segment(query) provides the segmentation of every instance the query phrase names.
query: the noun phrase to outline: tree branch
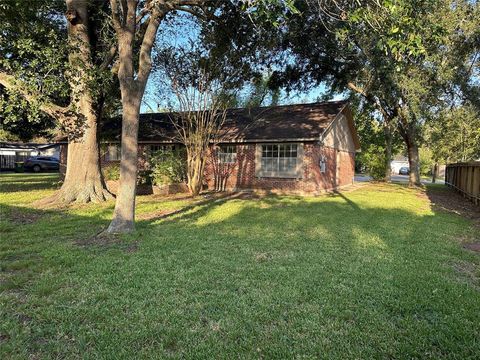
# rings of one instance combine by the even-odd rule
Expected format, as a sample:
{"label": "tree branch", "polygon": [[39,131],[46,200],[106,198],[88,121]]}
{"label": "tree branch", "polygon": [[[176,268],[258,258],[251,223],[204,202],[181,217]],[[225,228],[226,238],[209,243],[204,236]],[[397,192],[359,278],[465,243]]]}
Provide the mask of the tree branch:
{"label": "tree branch", "polygon": [[112,19],[113,25],[117,33],[120,33],[122,29],[122,27],[119,15],[119,5],[118,0],[110,0],[112,16]]}
{"label": "tree branch", "polygon": [[166,13],[156,8],[153,11],[150,17],[148,25],[142,40],[141,41],[141,45],[139,58],[138,73],[137,80],[140,84],[144,84],[148,79],[151,69],[152,64],[151,57],[151,53],[154,43],[156,36],[157,31],[161,21],[165,14]]}
{"label": "tree branch", "polygon": [[33,94],[26,90],[26,86],[21,84],[15,77],[4,72],[0,70],[0,84],[10,91],[15,91],[19,93],[30,103],[34,103],[38,104],[41,111],[47,114],[52,117],[58,121],[62,122],[66,119],[71,117],[71,111],[69,107],[63,107],[47,101],[44,101],[39,94]]}
{"label": "tree branch", "polygon": [[103,61],[100,66],[100,70],[104,70],[111,64],[114,59],[117,52],[117,44],[113,45],[112,45]]}
{"label": "tree branch", "polygon": [[192,15],[201,19],[206,20],[208,19],[206,15],[201,13],[197,11],[192,8],[184,6],[176,6],[174,10],[186,12],[192,14]]}

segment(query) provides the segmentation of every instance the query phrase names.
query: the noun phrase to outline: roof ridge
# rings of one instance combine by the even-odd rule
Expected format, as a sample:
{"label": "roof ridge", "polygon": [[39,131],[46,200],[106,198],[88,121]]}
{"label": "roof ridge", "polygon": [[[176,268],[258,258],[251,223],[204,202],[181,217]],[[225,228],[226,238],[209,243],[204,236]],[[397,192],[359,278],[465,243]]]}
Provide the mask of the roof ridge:
{"label": "roof ridge", "polygon": [[[349,102],[346,98],[342,100],[326,101],[317,102],[303,103],[290,104],[278,105],[263,106],[247,107],[239,107],[227,108],[226,111],[239,110],[250,110],[261,109],[278,108],[282,108],[300,106],[310,106],[314,105],[316,106],[320,105],[335,104],[346,104]],[[139,115],[151,115],[164,114],[179,113],[179,111],[167,111],[163,112],[156,112],[142,113]]]}

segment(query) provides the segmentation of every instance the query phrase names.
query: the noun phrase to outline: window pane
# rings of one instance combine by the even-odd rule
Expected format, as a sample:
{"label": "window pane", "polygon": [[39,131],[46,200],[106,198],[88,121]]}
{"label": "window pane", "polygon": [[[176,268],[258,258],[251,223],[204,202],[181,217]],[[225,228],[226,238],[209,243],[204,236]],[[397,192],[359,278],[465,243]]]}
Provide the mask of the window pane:
{"label": "window pane", "polygon": [[297,144],[264,144],[262,147],[261,169],[265,176],[277,177],[288,176],[295,176],[296,172],[298,151],[297,150]]}
{"label": "window pane", "polygon": [[228,145],[223,145],[219,147],[218,154],[218,158],[221,163],[234,163],[236,160],[236,146]]}
{"label": "window pane", "polygon": [[121,156],[121,149],[119,145],[109,145],[107,149],[106,158],[107,161],[113,161],[120,160]]}
{"label": "window pane", "polygon": [[297,156],[297,145],[292,145],[290,149],[290,157],[296,158]]}
{"label": "window pane", "polygon": [[266,145],[262,145],[262,158],[266,157],[267,150],[267,146]]}
{"label": "window pane", "polygon": [[293,173],[297,172],[296,171],[296,168],[297,162],[295,158],[289,158],[288,161],[288,172]]}

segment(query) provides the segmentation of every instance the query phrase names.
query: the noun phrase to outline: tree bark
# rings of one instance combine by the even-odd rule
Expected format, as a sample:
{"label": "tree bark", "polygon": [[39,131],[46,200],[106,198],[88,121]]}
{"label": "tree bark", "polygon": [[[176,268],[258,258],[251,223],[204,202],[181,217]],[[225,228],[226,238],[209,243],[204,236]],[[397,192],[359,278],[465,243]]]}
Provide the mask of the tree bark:
{"label": "tree bark", "polygon": [[122,122],[121,157],[120,168],[119,191],[117,196],[113,218],[106,232],[111,233],[125,233],[135,231],[135,201],[138,166],[138,135],[140,106],[151,69],[151,52],[159,25],[164,14],[160,12],[158,8],[154,8],[150,17],[141,42],[137,75],[135,79],[134,60],[134,46],[137,23],[136,19],[137,13],[138,0],[127,0],[121,8],[124,15],[124,20],[119,19],[119,3],[115,0],[111,0],[113,24],[118,38],[118,46],[119,60],[118,77],[120,84],[123,116],[122,114]]}
{"label": "tree bark", "polygon": [[419,167],[419,155],[418,146],[415,141],[408,141],[407,144],[407,148],[410,171],[409,176],[409,186],[420,186],[421,184],[420,174]]}
{"label": "tree bark", "polygon": [[[86,122],[86,128],[81,139],[69,141],[67,156],[67,166],[65,178],[62,186],[55,196],[58,202],[68,203],[73,202],[85,203],[92,202],[101,202],[113,198],[112,194],[108,191],[100,168],[99,149],[97,138],[97,117],[91,110]],[[85,103],[83,112],[87,111],[89,105]]]}
{"label": "tree bark", "polygon": [[389,123],[385,123],[384,127],[385,143],[385,175],[384,179],[386,183],[391,182],[391,170],[392,148],[392,130]]}
{"label": "tree bark", "polygon": [[97,134],[99,112],[94,108],[101,105],[94,102],[88,83],[89,77],[87,70],[93,67],[93,63],[91,55],[91,45],[89,33],[88,4],[83,0],[66,0],[67,10],[66,17],[68,21],[68,35],[72,50],[68,60],[74,71],[69,81],[72,89],[72,97],[75,110],[76,118],[70,126],[68,147],[66,175],[62,187],[51,197],[45,199],[40,203],[68,203],[75,202],[84,203],[105,201],[113,197],[107,188],[100,167],[99,148]]}
{"label": "tree bark", "polygon": [[436,179],[438,174],[438,170],[439,166],[438,167],[438,162],[435,162],[433,167],[432,176],[432,183],[436,183]]}
{"label": "tree bark", "polygon": [[418,147],[417,138],[416,121],[412,120],[408,121],[405,116],[405,112],[401,111],[399,118],[398,129],[400,134],[404,140],[407,150],[409,165],[409,186],[413,187],[416,186],[421,186],[420,169],[419,151]]}
{"label": "tree bark", "polygon": [[202,189],[202,185],[203,175],[205,164],[205,157],[201,157],[188,155],[187,164],[188,162],[188,169],[187,173],[188,179],[188,186],[190,193],[194,196],[198,196]]}
{"label": "tree bark", "polygon": [[123,111],[122,124],[121,157],[120,168],[119,191],[117,195],[113,219],[106,232],[113,233],[124,233],[133,231],[135,227],[134,219],[135,217],[135,200],[137,180],[138,164],[138,134],[140,107],[140,100],[133,90],[122,90],[122,107]]}
{"label": "tree bark", "polygon": [[415,124],[403,122],[403,126],[400,126],[400,132],[406,144],[409,164],[409,186],[421,186],[420,173],[420,166],[418,145],[416,139]]}

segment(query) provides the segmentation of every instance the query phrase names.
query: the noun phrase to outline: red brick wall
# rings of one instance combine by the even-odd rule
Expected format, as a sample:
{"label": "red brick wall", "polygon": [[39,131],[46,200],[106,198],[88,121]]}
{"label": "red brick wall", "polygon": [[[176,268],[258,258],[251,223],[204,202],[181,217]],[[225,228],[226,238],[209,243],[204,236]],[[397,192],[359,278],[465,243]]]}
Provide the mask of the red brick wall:
{"label": "red brick wall", "polygon": [[352,184],[354,179],[354,166],[355,158],[353,153],[342,151],[337,151],[337,160],[340,165],[338,169],[338,186],[344,186]]}
{"label": "red brick wall", "polygon": [[[255,176],[255,144],[245,144],[237,146],[237,160],[235,164],[218,164],[215,155],[210,156],[205,169],[205,182],[210,190],[233,190],[237,189],[266,190],[274,192],[313,193],[329,190],[352,183],[354,171],[354,153],[340,152],[331,148],[326,148],[314,143],[304,143],[303,177],[299,179],[259,178]],[[320,173],[320,161],[322,154],[326,159],[326,173]],[[337,172],[337,158],[339,167]]]}
{"label": "red brick wall", "polygon": [[[297,193],[314,193],[352,184],[354,173],[354,153],[345,152],[311,143],[304,143],[303,177],[299,179],[259,178],[255,176],[255,144],[247,144],[237,145],[237,158],[235,164],[218,164],[214,150],[210,155],[205,168],[205,183],[210,190],[238,190],[242,189],[255,190],[265,190],[274,192]],[[139,170],[144,167],[145,162],[142,156],[144,149],[144,145],[139,145]],[[320,173],[320,161],[322,154],[326,159],[326,173]],[[62,149],[60,158],[66,165],[66,144]],[[102,157],[102,165],[107,163]]]}

